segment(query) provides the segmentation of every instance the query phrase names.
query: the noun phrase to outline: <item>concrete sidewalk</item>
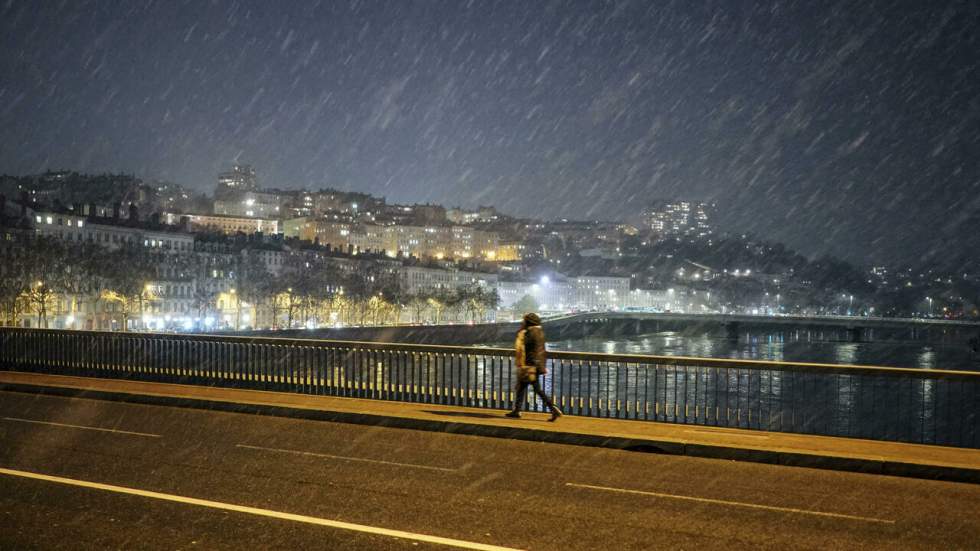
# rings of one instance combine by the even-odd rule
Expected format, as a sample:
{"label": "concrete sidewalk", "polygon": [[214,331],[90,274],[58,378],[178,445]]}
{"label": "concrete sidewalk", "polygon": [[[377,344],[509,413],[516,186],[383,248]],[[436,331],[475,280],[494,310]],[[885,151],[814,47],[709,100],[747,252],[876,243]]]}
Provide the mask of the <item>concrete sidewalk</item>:
{"label": "concrete sidewalk", "polygon": [[435,405],[157,383],[0,371],[0,390],[41,393],[177,407],[185,407],[475,435],[690,456],[933,479],[980,483],[980,450],[865,440],[650,422],[565,416],[555,423],[547,423],[548,414],[526,414],[522,420],[503,417],[503,411]]}

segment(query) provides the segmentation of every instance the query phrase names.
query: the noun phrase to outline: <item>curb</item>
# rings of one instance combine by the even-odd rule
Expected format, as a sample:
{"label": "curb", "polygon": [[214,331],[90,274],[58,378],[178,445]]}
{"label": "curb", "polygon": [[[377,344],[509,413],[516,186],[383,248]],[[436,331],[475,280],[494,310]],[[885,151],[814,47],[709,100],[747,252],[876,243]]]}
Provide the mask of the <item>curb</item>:
{"label": "curb", "polygon": [[540,442],[725,460],[925,479],[980,484],[980,469],[930,464],[791,452],[753,448],[691,443],[668,440],[645,439],[540,430],[531,428],[497,426],[451,421],[406,418],[366,413],[358,413],[169,396],[14,383],[0,383],[0,390],[55,396],[84,398],[147,405],[153,405],[354,424]]}

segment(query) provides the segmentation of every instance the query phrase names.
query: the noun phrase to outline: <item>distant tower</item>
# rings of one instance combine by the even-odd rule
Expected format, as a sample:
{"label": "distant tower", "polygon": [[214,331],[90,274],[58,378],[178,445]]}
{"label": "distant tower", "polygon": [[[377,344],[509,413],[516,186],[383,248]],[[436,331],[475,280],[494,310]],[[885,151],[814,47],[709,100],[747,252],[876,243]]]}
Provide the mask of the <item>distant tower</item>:
{"label": "distant tower", "polygon": [[230,171],[223,172],[218,175],[218,182],[216,190],[216,196],[224,195],[230,192],[239,192],[258,191],[258,188],[255,169],[249,165],[234,165]]}

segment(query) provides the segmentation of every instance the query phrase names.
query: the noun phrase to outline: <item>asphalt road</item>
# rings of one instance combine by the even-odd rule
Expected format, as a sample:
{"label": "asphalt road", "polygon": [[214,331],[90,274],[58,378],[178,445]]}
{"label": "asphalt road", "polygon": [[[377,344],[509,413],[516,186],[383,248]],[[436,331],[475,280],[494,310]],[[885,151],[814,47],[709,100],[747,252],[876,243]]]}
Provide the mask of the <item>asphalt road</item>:
{"label": "asphalt road", "polygon": [[[791,549],[980,549],[980,486],[467,436],[16,393],[0,391],[0,549],[244,549],[476,549],[483,545],[528,549]],[[453,542],[435,543],[431,537],[450,538]]]}

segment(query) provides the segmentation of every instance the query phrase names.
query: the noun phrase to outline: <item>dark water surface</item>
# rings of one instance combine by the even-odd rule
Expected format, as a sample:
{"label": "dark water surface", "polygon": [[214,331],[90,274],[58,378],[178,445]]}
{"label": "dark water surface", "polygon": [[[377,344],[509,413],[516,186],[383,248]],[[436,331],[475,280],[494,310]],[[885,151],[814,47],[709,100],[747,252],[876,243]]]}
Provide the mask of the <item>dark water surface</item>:
{"label": "dark water surface", "polygon": [[554,350],[604,353],[703,357],[839,364],[850,364],[931,369],[980,371],[980,355],[974,353],[968,344],[940,344],[909,341],[901,342],[892,341],[855,343],[827,341],[807,338],[804,333],[763,333],[740,337],[737,341],[706,335],[684,335],[674,332],[658,332],[644,335],[614,339],[599,337],[550,341],[547,348]]}

